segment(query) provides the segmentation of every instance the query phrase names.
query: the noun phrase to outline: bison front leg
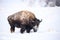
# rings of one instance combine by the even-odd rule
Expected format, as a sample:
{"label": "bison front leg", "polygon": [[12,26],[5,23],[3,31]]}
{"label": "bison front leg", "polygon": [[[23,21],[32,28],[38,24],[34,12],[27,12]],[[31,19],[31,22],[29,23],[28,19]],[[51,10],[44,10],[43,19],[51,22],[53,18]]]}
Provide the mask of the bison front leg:
{"label": "bison front leg", "polygon": [[30,33],[30,29],[25,30],[28,32],[26,33]]}
{"label": "bison front leg", "polygon": [[25,29],[26,28],[21,28],[20,32],[23,33],[24,33]]}
{"label": "bison front leg", "polygon": [[26,32],[29,33],[30,33],[30,30],[33,29],[29,26],[27,27],[26,28]]}

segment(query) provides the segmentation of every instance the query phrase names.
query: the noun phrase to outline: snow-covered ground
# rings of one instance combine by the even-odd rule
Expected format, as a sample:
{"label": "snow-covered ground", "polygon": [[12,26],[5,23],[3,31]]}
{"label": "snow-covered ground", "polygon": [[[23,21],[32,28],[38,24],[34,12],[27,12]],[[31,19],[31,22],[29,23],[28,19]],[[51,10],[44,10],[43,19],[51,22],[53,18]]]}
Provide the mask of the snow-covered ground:
{"label": "snow-covered ground", "polygon": [[[28,4],[28,1],[24,1],[24,2],[21,0],[1,0],[3,1],[0,0],[0,40],[60,40],[60,7],[40,7],[40,6],[37,2],[33,5]],[[21,34],[19,31],[21,30],[17,28],[16,27],[16,31],[14,33],[10,33],[10,25],[8,24],[7,17],[12,14],[21,10],[28,10],[34,12],[32,13],[36,13],[35,14],[38,19],[43,19],[43,20],[39,26],[38,31],[36,33],[34,32]],[[43,5],[45,5],[44,3]]]}

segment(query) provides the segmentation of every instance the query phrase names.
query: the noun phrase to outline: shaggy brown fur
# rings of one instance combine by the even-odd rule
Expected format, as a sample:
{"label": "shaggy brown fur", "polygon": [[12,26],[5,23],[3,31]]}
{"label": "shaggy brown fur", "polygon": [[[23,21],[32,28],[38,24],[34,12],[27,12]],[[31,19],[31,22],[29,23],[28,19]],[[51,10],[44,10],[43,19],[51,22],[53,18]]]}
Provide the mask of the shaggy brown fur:
{"label": "shaggy brown fur", "polygon": [[12,15],[8,16],[8,21],[11,27],[10,29],[12,33],[13,32],[15,31],[15,27],[21,28],[21,32],[22,34],[25,30],[29,33],[31,29],[33,29],[34,26],[39,24],[40,23],[40,19],[39,21],[32,12],[25,10],[24,11],[20,11]]}
{"label": "shaggy brown fur", "polygon": [[[14,14],[9,16],[8,19],[16,21],[17,19],[17,21],[21,21],[23,23],[21,24],[26,24],[28,22],[29,24],[29,20],[31,20],[35,19],[35,15],[31,12],[27,11],[22,11],[18,12]],[[12,21],[11,20],[11,22],[12,22]]]}

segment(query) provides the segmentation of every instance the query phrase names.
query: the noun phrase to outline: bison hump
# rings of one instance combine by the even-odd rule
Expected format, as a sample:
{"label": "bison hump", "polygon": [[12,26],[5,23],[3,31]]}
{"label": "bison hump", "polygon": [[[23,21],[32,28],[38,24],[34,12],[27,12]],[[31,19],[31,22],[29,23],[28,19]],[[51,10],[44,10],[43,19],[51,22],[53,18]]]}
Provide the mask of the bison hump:
{"label": "bison hump", "polygon": [[35,19],[35,16],[32,12],[28,11],[20,11],[12,15],[10,15],[10,19],[16,21],[16,20],[21,22],[22,24],[29,23],[29,20],[31,20]]}

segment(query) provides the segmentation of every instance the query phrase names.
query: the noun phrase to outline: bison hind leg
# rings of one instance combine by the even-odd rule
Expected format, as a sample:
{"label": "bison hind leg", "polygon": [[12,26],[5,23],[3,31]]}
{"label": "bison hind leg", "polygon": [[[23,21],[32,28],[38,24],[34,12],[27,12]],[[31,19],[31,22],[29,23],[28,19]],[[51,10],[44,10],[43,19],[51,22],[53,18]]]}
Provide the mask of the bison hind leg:
{"label": "bison hind leg", "polygon": [[11,28],[10,29],[11,33],[15,31],[15,27],[14,24],[10,23]]}
{"label": "bison hind leg", "polygon": [[15,31],[15,27],[14,24],[9,22],[9,23],[11,27],[10,29],[11,33]]}
{"label": "bison hind leg", "polygon": [[10,29],[11,33],[15,31],[15,27],[11,27]]}
{"label": "bison hind leg", "polygon": [[11,33],[15,31],[15,27],[13,22],[12,21],[11,17],[9,16],[7,19],[11,27],[10,29]]}

